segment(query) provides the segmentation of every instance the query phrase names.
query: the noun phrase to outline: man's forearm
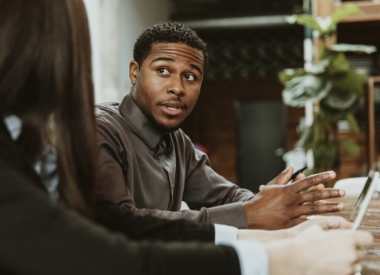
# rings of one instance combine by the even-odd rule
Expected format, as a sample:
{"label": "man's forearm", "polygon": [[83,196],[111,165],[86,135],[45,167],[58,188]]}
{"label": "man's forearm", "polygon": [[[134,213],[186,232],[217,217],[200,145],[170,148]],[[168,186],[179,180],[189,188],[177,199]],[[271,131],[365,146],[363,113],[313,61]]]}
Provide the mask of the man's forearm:
{"label": "man's forearm", "polygon": [[[201,223],[181,218],[181,216],[168,218],[162,212],[160,216],[159,213],[151,214],[152,211],[142,211],[145,209],[129,209],[125,207],[122,209],[115,204],[103,201],[96,204],[96,217],[98,222],[113,231],[116,231],[122,233],[135,240],[144,239],[168,241],[200,241],[215,242],[215,232],[214,225],[207,222],[205,223]],[[170,211],[162,211],[166,213]]]}
{"label": "man's forearm", "polygon": [[256,230],[242,229],[238,231],[238,239],[251,240],[260,241],[258,242],[264,243],[279,240],[281,240],[289,237],[288,231],[286,230],[274,230],[270,231],[266,230]]}
{"label": "man's forearm", "polygon": [[119,204],[120,208],[126,211],[131,211],[136,214],[142,216],[148,215],[163,219],[174,220],[180,219],[184,219],[200,223],[217,224],[223,224],[233,226],[239,228],[247,228],[246,216],[244,210],[243,204],[241,202],[237,202],[224,205],[208,208],[203,207],[199,210],[166,211],[166,210],[139,208],[132,207],[126,204]]}

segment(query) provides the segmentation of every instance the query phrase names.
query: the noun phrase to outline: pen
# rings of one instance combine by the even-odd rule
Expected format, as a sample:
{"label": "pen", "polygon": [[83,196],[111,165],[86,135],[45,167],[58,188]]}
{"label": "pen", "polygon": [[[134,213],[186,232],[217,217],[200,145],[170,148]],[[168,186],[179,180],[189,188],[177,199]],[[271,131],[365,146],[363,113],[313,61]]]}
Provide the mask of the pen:
{"label": "pen", "polygon": [[287,182],[289,183],[293,181],[298,175],[307,169],[307,166],[306,166],[302,168],[293,173],[289,181]]}

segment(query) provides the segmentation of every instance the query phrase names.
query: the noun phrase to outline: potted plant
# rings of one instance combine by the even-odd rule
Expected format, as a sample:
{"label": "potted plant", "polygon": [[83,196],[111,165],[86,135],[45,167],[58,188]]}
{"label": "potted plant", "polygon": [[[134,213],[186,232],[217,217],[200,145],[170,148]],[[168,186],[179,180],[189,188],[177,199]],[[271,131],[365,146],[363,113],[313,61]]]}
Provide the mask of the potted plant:
{"label": "potted plant", "polygon": [[[360,148],[352,138],[348,138],[340,140],[337,137],[337,122],[341,120],[347,120],[354,131],[359,133],[360,129],[354,115],[358,101],[365,93],[366,73],[351,68],[345,56],[345,52],[353,52],[369,54],[376,51],[375,46],[343,44],[336,44],[332,46],[321,46],[319,50],[320,59],[316,62],[306,63],[304,68],[294,69],[285,69],[279,73],[279,78],[285,87],[282,93],[284,104],[294,107],[304,107],[307,101],[313,101],[319,107],[315,114],[313,124],[304,130],[300,140],[304,150],[312,150],[314,158],[314,168],[307,173],[314,173],[335,167],[337,163],[337,153],[339,147],[353,157],[358,156],[360,152]],[[289,18],[289,22],[303,25],[311,28],[321,41],[321,45],[326,45],[327,40],[336,32],[336,26],[340,21],[348,16],[360,13],[360,9],[353,5],[347,5],[334,12],[330,17],[320,18],[307,15],[296,15]]]}

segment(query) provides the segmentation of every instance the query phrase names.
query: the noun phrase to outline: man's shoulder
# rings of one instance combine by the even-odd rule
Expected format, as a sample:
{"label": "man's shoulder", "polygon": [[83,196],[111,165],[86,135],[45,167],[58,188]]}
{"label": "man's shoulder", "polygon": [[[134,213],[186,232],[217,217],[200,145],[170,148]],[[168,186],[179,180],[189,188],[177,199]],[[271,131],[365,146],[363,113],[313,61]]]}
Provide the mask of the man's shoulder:
{"label": "man's shoulder", "polygon": [[95,105],[95,119],[97,126],[98,131],[100,130],[103,132],[110,132],[114,134],[122,132],[123,129],[125,129],[126,125],[124,117],[120,114],[119,109],[119,102],[106,102],[99,104]]}
{"label": "man's shoulder", "polygon": [[121,105],[117,102],[106,102],[99,104],[95,105],[95,119],[97,124],[100,125],[110,124],[112,125],[116,123],[119,123],[125,119],[121,116],[119,109],[119,105]]}
{"label": "man's shoulder", "polygon": [[103,103],[102,103],[95,105],[95,118],[97,119],[101,119],[107,116],[108,115],[115,115],[119,114],[119,107],[120,103],[116,102],[105,102]]}

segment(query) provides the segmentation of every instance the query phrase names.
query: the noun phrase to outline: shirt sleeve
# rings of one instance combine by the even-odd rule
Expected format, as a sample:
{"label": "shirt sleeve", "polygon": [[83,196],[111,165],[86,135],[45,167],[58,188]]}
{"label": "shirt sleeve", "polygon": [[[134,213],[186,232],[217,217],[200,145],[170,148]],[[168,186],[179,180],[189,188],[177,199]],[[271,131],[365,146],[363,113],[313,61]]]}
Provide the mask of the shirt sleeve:
{"label": "shirt sleeve", "polygon": [[186,174],[187,172],[184,194],[184,199],[191,209],[199,209],[202,207],[207,207],[209,211],[209,216],[210,222],[215,223],[231,225],[240,228],[247,228],[247,222],[242,202],[250,200],[254,195],[251,191],[240,187],[221,176],[212,169],[207,155],[195,148],[188,137],[181,131],[182,135],[183,141],[187,167]]}
{"label": "shirt sleeve", "polygon": [[131,211],[136,214],[141,216],[148,215],[170,220],[179,219],[186,219],[201,223],[207,223],[212,224],[216,223],[229,225],[241,228],[247,228],[247,222],[242,202],[250,199],[254,196],[249,190],[243,189],[225,179],[212,170],[208,163],[208,158],[203,154],[192,146],[191,142],[183,133],[182,138],[185,138],[185,153],[191,161],[183,161],[188,163],[187,172],[190,176],[187,177],[183,196],[184,201],[188,203],[192,210],[174,211],[169,211],[137,207],[132,194],[125,182],[126,170],[128,165],[124,159],[122,150],[123,146],[116,134],[117,130],[111,129],[109,124],[97,118],[97,133],[100,164],[99,180],[95,191],[97,200],[108,200],[119,205],[120,208],[126,211]]}
{"label": "shirt sleeve", "polygon": [[248,241],[240,241],[229,244],[236,249],[239,259],[241,270],[241,275],[269,275],[270,273],[269,262],[269,258],[268,254],[263,245],[258,242]]}
{"label": "shirt sleeve", "polygon": [[[227,204],[217,208],[211,208],[203,207],[194,210],[172,211],[168,211],[155,209],[139,208],[136,205],[133,197],[125,181],[124,175],[127,171],[124,171],[126,164],[121,156],[122,154],[119,149],[123,147],[117,137],[112,131],[107,123],[97,119],[97,135],[99,152],[100,166],[99,179],[95,190],[96,200],[101,201],[107,200],[117,204],[123,210],[127,212],[132,212],[137,215],[142,216],[153,216],[158,218],[170,220],[185,219],[200,223],[206,223],[210,224],[217,223],[225,224],[235,226],[241,228],[246,228],[247,224],[243,207],[241,202]],[[185,230],[182,226],[180,230]],[[231,182],[231,186],[235,186]]]}
{"label": "shirt sleeve", "polygon": [[[106,201],[98,201],[96,204],[96,217],[98,222],[113,231],[121,233],[135,240],[149,240],[172,241],[193,241],[214,242],[215,238],[216,226],[208,223],[199,223],[184,219],[175,219],[173,220],[161,218],[151,215],[140,215],[127,209],[123,210],[119,208],[116,204]],[[217,233],[223,236],[228,235],[228,233]],[[224,231],[231,230],[228,226]],[[220,228],[217,232],[221,232]]]}
{"label": "shirt sleeve", "polygon": [[241,268],[241,275],[269,275],[269,258],[267,253],[265,249],[259,242],[245,241],[237,241],[238,229],[234,227],[223,225],[215,224],[215,245],[225,245],[234,247],[236,250],[238,255]]}
{"label": "shirt sleeve", "polygon": [[235,227],[217,224],[215,224],[215,244],[218,245],[228,245],[237,241],[238,231],[239,230]]}

